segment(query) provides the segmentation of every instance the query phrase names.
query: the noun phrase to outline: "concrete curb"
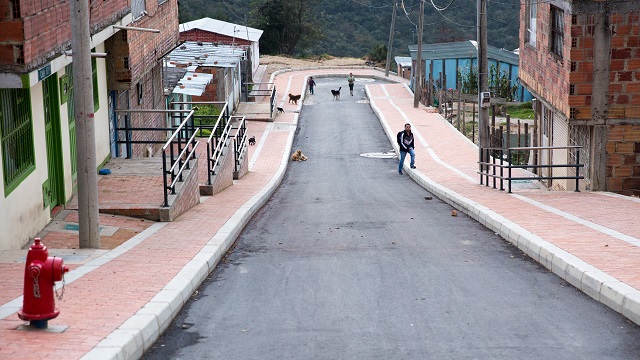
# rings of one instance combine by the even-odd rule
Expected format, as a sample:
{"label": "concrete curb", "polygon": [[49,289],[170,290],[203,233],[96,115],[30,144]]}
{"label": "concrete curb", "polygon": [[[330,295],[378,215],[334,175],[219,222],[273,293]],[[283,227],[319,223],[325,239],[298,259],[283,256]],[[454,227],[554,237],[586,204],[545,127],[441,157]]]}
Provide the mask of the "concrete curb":
{"label": "concrete curb", "polygon": [[[606,305],[640,326],[640,291],[622,282],[539,237],[486,207],[471,200],[433,181],[425,175],[413,169],[405,169],[406,173],[421,186],[448,204],[463,212],[517,247],[526,254],[569,283],[594,299]],[[372,100],[371,105],[374,112],[378,117],[396,153],[399,151],[395,139],[395,133],[388,125],[383,114]],[[372,98],[367,85],[365,89],[367,97]]]}
{"label": "concrete curb", "polygon": [[192,260],[190,260],[172,280],[144,306],[81,358],[86,360],[103,359],[137,359],[142,357],[145,351],[149,349],[169,326],[189,299],[193,293],[215,268],[224,254],[228,251],[251,218],[268,200],[281,183],[286,171],[298,121],[298,115],[295,113],[294,124],[291,128],[285,149],[278,169],[270,181],[248,201],[238,209]]}

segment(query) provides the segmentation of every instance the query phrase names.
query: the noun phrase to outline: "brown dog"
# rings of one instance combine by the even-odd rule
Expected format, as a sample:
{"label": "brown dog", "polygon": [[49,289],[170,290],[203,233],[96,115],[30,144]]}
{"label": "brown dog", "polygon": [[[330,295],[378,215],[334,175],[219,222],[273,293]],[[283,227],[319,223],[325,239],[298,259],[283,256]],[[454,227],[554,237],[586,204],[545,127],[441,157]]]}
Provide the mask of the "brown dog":
{"label": "brown dog", "polygon": [[300,151],[302,150],[297,150],[292,154],[291,159],[293,161],[306,161],[308,158]]}
{"label": "brown dog", "polygon": [[289,94],[289,103],[293,103],[292,102],[297,105],[297,101],[301,98],[301,95],[297,95]]}

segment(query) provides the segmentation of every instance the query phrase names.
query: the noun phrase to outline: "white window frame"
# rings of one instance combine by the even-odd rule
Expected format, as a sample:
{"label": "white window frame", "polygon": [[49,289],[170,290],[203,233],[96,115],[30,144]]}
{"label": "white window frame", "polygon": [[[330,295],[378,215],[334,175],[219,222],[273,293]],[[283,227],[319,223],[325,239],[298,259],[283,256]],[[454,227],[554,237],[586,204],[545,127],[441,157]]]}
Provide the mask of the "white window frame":
{"label": "white window frame", "polygon": [[527,43],[534,47],[536,46],[537,30],[537,10],[538,0],[526,0],[525,16],[526,26],[526,32],[525,38]]}

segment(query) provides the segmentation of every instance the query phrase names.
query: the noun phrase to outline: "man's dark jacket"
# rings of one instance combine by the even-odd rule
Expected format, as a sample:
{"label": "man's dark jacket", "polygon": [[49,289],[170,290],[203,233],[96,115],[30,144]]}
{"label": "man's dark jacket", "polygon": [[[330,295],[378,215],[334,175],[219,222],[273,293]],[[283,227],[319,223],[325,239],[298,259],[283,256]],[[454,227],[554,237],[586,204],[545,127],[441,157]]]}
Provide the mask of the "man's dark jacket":
{"label": "man's dark jacket", "polygon": [[[399,146],[400,151],[404,151],[405,152],[409,151],[408,147],[412,148],[415,148],[414,143],[414,138],[412,132],[411,134],[407,135],[405,131],[403,130],[397,134],[397,142]],[[407,147],[404,143],[405,137],[406,137],[410,136],[410,143]]]}

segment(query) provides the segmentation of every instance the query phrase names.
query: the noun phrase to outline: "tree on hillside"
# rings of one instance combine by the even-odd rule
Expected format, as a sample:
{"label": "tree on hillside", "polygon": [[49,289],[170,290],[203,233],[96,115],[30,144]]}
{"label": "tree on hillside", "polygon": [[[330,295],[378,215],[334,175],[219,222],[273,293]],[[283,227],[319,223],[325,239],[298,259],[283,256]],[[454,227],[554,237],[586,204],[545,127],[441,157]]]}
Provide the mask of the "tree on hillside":
{"label": "tree on hillside", "polygon": [[286,54],[290,55],[294,54],[298,45],[309,43],[320,36],[319,28],[312,18],[311,13],[314,2],[307,0],[252,0],[251,23],[253,27],[264,30],[264,32],[260,40],[261,52],[268,54]]}

